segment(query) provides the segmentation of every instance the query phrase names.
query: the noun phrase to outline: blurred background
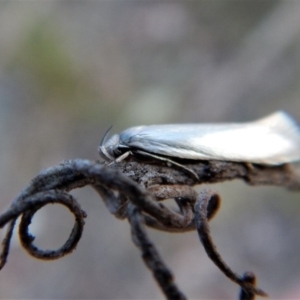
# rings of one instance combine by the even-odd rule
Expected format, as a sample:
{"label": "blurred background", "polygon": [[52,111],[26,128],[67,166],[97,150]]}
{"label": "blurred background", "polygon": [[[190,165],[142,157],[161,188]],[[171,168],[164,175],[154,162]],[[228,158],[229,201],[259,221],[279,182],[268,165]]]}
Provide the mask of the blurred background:
{"label": "blurred background", "polygon": [[[108,127],[113,125],[113,133],[134,125],[162,123],[221,122],[253,120],[278,110],[286,110],[300,123],[300,1],[148,1],[0,1],[0,208],[3,212],[18,194],[42,169],[59,164],[62,160],[78,158],[98,159],[97,146]],[[88,215],[84,232],[75,252],[57,261],[48,262],[36,260],[23,251],[15,234],[8,262],[0,274],[0,298],[13,299],[161,299],[162,295],[142,261],[139,252],[131,241],[130,230],[127,222],[114,219],[91,187],[73,192]],[[212,234],[223,257],[236,272],[253,271],[258,277],[259,286],[269,293],[272,299],[300,299],[300,211],[299,194],[290,192],[278,187],[249,187],[245,183],[237,181],[211,186],[223,196],[222,210],[211,224]],[[174,272],[179,286],[190,299],[237,299],[238,289],[207,258],[195,232],[184,234],[167,234],[150,230],[150,235],[167,263]],[[47,249],[56,248],[63,244],[73,225],[73,218],[63,206],[46,206],[37,214],[30,228],[37,237],[36,244]]]}

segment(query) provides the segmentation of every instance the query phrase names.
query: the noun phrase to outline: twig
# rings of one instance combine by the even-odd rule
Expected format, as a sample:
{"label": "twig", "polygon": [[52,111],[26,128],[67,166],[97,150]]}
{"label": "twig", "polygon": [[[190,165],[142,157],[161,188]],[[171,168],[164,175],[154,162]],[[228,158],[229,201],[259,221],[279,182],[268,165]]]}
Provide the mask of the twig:
{"label": "twig", "polygon": [[170,271],[162,260],[153,243],[149,239],[145,230],[143,226],[142,216],[137,207],[133,205],[128,205],[128,218],[131,225],[132,237],[133,241],[137,247],[141,250],[143,259],[147,267],[150,269],[158,284],[163,291],[167,299],[181,300],[186,299],[183,293],[179,290],[174,282],[174,279],[171,271]]}
{"label": "twig", "polygon": [[198,200],[195,206],[195,213],[197,221],[197,229],[201,242],[204,247],[206,252],[211,259],[222,272],[230,279],[234,282],[240,285],[244,291],[244,295],[246,293],[263,296],[264,297],[269,296],[262,290],[254,287],[252,283],[248,280],[240,276],[233,272],[230,268],[224,261],[218,252],[212,240],[208,223],[207,218],[207,207],[210,200],[214,198],[218,198],[219,196],[211,191],[206,190],[200,193]]}
{"label": "twig", "polygon": [[[273,185],[278,185],[295,190],[300,189],[300,175],[293,166],[287,165],[275,167],[267,167],[237,163],[211,161],[203,162],[180,162],[197,174],[198,180],[179,169],[170,168],[156,162],[147,163],[139,161],[132,157],[128,162],[123,161],[110,167],[106,167],[101,163],[78,159],[66,161],[59,165],[42,171],[21,193],[13,202],[10,208],[0,216],[0,228],[9,224],[5,237],[2,243],[2,251],[0,257],[0,269],[5,265],[9,252],[10,242],[17,217],[21,217],[19,232],[21,243],[28,252],[35,257],[42,259],[57,259],[73,251],[77,244],[83,231],[85,214],[75,199],[68,192],[75,188],[91,185],[100,195],[108,209],[115,217],[122,219],[128,218],[131,224],[133,240],[140,249],[144,260],[147,266],[152,272],[156,281],[168,299],[185,299],[184,295],[178,288],[174,281],[173,275],[159,255],[154,245],[148,238],[144,224],[153,228],[170,232],[183,232],[197,229],[201,240],[208,255],[226,276],[241,286],[240,299],[254,299],[255,295],[267,295],[261,290],[256,288],[254,282],[254,275],[247,273],[242,277],[234,273],[225,263],[216,249],[209,232],[208,222],[216,213],[220,205],[220,197],[210,192],[202,192],[197,201],[197,195],[192,186],[201,183],[221,182],[226,180],[241,179],[252,185],[266,184]],[[75,217],[75,223],[72,231],[68,239],[63,246],[56,250],[40,250],[33,243],[34,237],[29,233],[28,228],[34,214],[47,203],[57,203],[67,206]],[[168,198],[174,198],[178,208],[176,211],[167,207],[161,202]]]}
{"label": "twig", "polygon": [[148,162],[140,161],[131,156],[129,161],[123,161],[111,166],[135,181],[147,187],[154,185],[165,185],[170,184],[185,185],[192,186],[197,184],[222,182],[239,179],[244,181],[250,185],[272,185],[284,187],[291,190],[300,191],[300,164],[296,165],[286,164],[278,166],[266,166],[254,164],[234,162],[212,161],[180,161],[181,164],[190,169],[198,175],[198,180],[181,170],[175,166],[171,168],[155,161]]}
{"label": "twig", "polygon": [[[242,287],[240,292],[239,299],[240,300],[254,300],[255,298],[255,294],[250,291],[248,290],[250,289],[245,289]],[[243,281],[249,283],[255,287],[256,283],[256,278],[253,272],[245,272],[242,278]]]}

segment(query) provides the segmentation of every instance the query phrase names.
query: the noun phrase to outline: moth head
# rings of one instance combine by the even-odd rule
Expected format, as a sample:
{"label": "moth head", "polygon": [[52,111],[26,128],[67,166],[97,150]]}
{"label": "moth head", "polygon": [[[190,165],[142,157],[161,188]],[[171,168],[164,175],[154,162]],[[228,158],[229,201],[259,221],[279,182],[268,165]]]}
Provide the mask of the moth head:
{"label": "moth head", "polygon": [[100,145],[98,149],[98,151],[101,157],[106,161],[113,161],[118,155],[118,151],[119,141],[120,139],[118,134],[116,134],[111,137],[107,140],[107,136],[111,128],[112,127],[110,127],[105,134],[102,139]]}

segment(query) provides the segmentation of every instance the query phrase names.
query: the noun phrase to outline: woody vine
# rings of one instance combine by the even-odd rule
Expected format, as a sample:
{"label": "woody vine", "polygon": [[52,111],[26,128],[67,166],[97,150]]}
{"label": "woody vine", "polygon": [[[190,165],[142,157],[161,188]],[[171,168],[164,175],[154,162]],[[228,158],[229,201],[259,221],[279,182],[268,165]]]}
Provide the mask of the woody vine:
{"label": "woody vine", "polygon": [[[76,200],[69,192],[73,189],[90,185],[96,190],[112,215],[119,219],[127,219],[130,223],[133,243],[140,249],[142,258],[164,295],[168,299],[186,299],[184,293],[179,287],[171,270],[166,264],[147,234],[147,227],[170,232],[176,232],[197,231],[201,242],[208,256],[223,273],[231,280],[240,286],[239,299],[253,299],[257,296],[267,296],[266,292],[256,286],[256,278],[253,272],[247,271],[243,274],[237,274],[226,264],[213,241],[208,222],[215,216],[220,205],[221,197],[213,191],[205,189],[198,195],[192,187],[197,184],[221,182],[226,180],[241,179],[251,185],[278,185],[295,191],[300,190],[300,176],[293,165],[287,164],[275,167],[216,161],[194,162],[180,162],[197,174],[198,178],[175,168],[170,168],[160,162],[144,162],[130,156],[128,160],[116,163],[108,167],[102,163],[79,159],[66,161],[57,166],[42,171],[20,194],[6,211],[0,215],[0,224],[1,228],[8,224],[5,237],[2,243],[2,249],[0,257],[1,270],[7,262],[12,235],[17,219],[21,218],[19,233],[21,244],[29,254],[39,259],[51,260],[60,258],[74,250],[82,235],[84,226],[84,220],[87,216]],[[63,246],[55,250],[43,250],[34,245],[34,238],[29,231],[29,226],[34,215],[41,208],[49,203],[65,205],[75,217],[75,223],[69,237]],[[173,198],[177,205],[177,210],[171,209],[164,205],[163,200]]]}

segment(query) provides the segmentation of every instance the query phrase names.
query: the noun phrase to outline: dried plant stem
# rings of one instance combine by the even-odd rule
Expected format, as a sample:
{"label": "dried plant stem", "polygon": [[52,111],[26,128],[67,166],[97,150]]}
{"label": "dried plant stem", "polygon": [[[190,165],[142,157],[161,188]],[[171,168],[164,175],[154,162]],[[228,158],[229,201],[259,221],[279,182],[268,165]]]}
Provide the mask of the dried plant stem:
{"label": "dried plant stem", "polygon": [[[171,271],[166,265],[148,236],[146,230],[146,226],[169,232],[183,232],[197,229],[201,241],[208,255],[224,274],[236,283],[241,286],[239,299],[248,300],[254,299],[255,295],[266,296],[265,292],[255,287],[255,275],[248,271],[242,276],[235,274],[227,265],[217,251],[209,230],[208,222],[216,213],[220,205],[220,196],[210,191],[205,190],[198,196],[192,187],[193,185],[206,182],[210,183],[236,179],[241,179],[252,185],[259,185],[263,184],[278,185],[295,190],[300,190],[300,179],[299,173],[294,167],[287,165],[276,167],[267,167],[237,163],[211,161],[203,162],[186,162],[186,168],[190,169],[196,174],[198,178],[180,170],[168,167],[158,163],[149,163],[141,162],[132,157],[129,161],[120,163],[107,167],[100,163],[78,159],[66,161],[57,166],[44,170],[35,178],[31,182],[13,202],[9,209],[0,215],[0,228],[8,224],[7,232],[2,243],[2,249],[0,257],[0,270],[5,265],[9,252],[11,239],[17,218],[21,217],[19,232],[21,243],[28,253],[37,258],[49,260],[59,258],[73,251],[82,235],[86,215],[74,197],[68,193],[72,189],[90,185],[99,193],[109,211],[116,217],[120,219],[128,219],[131,226],[133,242],[140,249],[145,264],[151,271],[157,283],[167,299],[187,299],[177,286]],[[41,250],[33,244],[34,237],[30,234],[28,228],[35,213],[48,203],[65,205],[75,217],[75,223],[69,237],[63,246],[55,250]],[[177,209],[170,209],[161,202],[172,197],[177,205]]]}

